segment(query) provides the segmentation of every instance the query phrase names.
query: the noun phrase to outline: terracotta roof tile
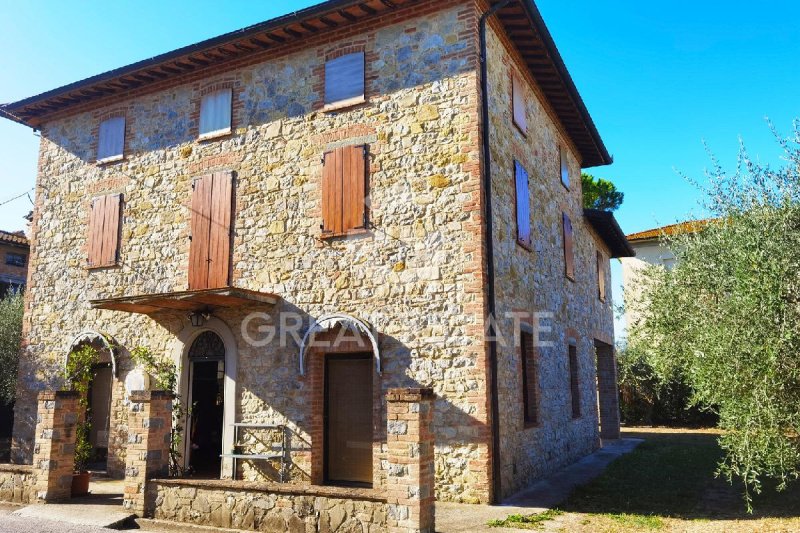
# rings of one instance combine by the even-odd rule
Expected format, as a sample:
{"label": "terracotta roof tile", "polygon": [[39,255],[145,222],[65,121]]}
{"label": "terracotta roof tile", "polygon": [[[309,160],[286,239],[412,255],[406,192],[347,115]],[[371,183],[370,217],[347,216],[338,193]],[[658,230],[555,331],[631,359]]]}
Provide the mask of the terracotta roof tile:
{"label": "terracotta roof tile", "polygon": [[14,244],[18,245],[29,246],[29,242],[23,231],[11,232],[0,230],[0,242]]}
{"label": "terracotta roof tile", "polygon": [[717,220],[716,218],[705,218],[707,219],[691,220],[646,230],[630,234],[626,236],[629,242],[634,242],[655,239],[657,239],[664,235],[670,236],[697,232],[703,229],[713,222]]}

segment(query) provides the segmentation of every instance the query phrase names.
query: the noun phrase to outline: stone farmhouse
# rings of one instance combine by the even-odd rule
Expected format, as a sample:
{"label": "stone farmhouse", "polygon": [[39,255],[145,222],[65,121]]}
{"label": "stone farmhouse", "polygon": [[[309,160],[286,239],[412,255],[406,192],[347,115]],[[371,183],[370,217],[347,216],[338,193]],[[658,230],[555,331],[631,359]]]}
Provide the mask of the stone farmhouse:
{"label": "stone farmhouse", "polygon": [[[298,511],[300,496],[352,500],[376,529],[433,531],[432,501],[498,502],[538,478],[599,448],[602,438],[617,439],[619,429],[609,259],[633,254],[612,214],[581,208],[580,170],[612,161],[541,17],[532,0],[332,0],[1,107],[2,115],[41,132],[25,330],[14,425],[13,462],[40,468],[39,424],[59,424],[60,409],[74,409],[74,398],[62,392],[65,361],[75,348],[90,343],[102,354],[90,391],[91,443],[110,475],[137,480],[125,497],[135,510],[164,518],[218,526],[291,528],[298,521],[330,520]],[[183,426],[180,462],[190,477],[164,480],[163,465],[151,471],[165,439],[146,418],[169,410],[169,402],[130,355],[139,346],[177,365],[176,401],[192,408]],[[260,493],[287,498],[290,518],[275,518],[272,507],[248,508]],[[40,499],[54,490],[53,474],[39,473]],[[191,486],[209,505],[193,506],[181,491]]]}
{"label": "stone farmhouse", "polygon": [[26,283],[29,248],[29,242],[23,231],[11,232],[0,230],[0,298],[4,296],[9,290],[17,290],[24,287]]}

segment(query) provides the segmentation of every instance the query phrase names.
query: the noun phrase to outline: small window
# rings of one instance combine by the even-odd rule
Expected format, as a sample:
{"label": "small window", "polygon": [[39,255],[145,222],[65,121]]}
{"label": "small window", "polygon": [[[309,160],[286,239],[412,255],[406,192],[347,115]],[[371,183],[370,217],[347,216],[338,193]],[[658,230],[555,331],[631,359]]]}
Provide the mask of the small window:
{"label": "small window", "polygon": [[606,277],[607,273],[606,268],[606,259],[603,253],[597,250],[597,266],[598,288],[598,295],[601,302],[606,302]]}
{"label": "small window", "polygon": [[667,270],[671,270],[674,269],[676,262],[675,257],[670,257],[672,258],[665,258],[662,260],[664,268]]}
{"label": "small window", "polygon": [[566,213],[562,213],[563,231],[563,246],[565,265],[565,273],[566,277],[573,281],[575,280],[574,263],[574,240],[572,224],[570,219]]}
{"label": "small window", "polygon": [[12,253],[6,253],[5,263],[8,265],[20,267],[24,267],[26,264],[26,256],[22,254]]}
{"label": "small window", "polygon": [[88,250],[87,264],[89,268],[97,268],[113,266],[117,265],[119,260],[119,247],[122,217],[122,194],[110,194],[92,199],[90,206],[89,229],[87,246]]}
{"label": "small window", "polygon": [[525,426],[538,425],[537,364],[533,342],[533,336],[531,333],[522,331],[520,338],[521,365],[522,375],[523,403]]}
{"label": "small window", "polygon": [[223,134],[230,133],[231,129],[231,121],[232,89],[225,89],[213,92],[202,97],[200,108],[200,114],[199,131],[200,137],[210,137]]}
{"label": "small window", "polygon": [[530,209],[529,188],[529,178],[527,172],[518,161],[514,161],[515,171],[516,211],[517,233],[517,242],[526,247],[531,247]]}
{"label": "small window", "polygon": [[568,358],[570,385],[572,419],[580,418],[581,414],[580,397],[579,371],[577,353],[577,347],[571,343],[568,347]]}
{"label": "small window", "polygon": [[100,123],[98,134],[98,140],[97,161],[106,161],[119,159],[123,157],[125,129],[125,117],[118,116],[110,118]]}
{"label": "small window", "polygon": [[559,147],[560,168],[561,176],[561,182],[568,190],[570,186],[570,178],[567,157],[563,148]]}
{"label": "small window", "polygon": [[357,52],[338,57],[327,61],[325,65],[325,95],[324,102],[326,106],[339,106],[358,103],[364,101],[365,93],[365,77],[364,52]]}
{"label": "small window", "polygon": [[527,125],[525,99],[523,85],[522,81],[518,75],[514,74],[512,76],[512,100],[513,122],[523,134],[527,134]]}
{"label": "small window", "polygon": [[368,226],[367,221],[367,177],[368,153],[366,145],[355,145],[338,148],[323,155],[322,196],[321,200],[323,220],[321,229],[323,237],[328,237],[344,235],[353,230],[366,230]]}

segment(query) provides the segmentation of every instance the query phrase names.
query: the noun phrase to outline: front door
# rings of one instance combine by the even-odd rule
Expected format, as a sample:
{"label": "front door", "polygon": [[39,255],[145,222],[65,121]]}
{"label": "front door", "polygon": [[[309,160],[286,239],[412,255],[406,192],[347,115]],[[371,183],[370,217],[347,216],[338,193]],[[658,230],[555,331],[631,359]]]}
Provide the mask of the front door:
{"label": "front door", "polygon": [[189,350],[190,376],[189,404],[190,408],[189,449],[189,465],[191,473],[199,477],[219,478],[221,471],[221,462],[224,404],[224,343],[215,333],[208,331],[199,335]]}
{"label": "front door", "polygon": [[90,423],[89,436],[89,442],[92,448],[91,462],[90,467],[94,469],[106,470],[107,464],[112,387],[112,368],[110,363],[101,363],[93,366],[93,372],[88,391],[88,415]]}
{"label": "front door", "polygon": [[372,418],[373,408],[372,377],[373,377],[372,354],[329,354],[326,358],[325,379],[325,478],[327,483],[358,486],[371,486],[373,470],[372,458],[373,428]]}

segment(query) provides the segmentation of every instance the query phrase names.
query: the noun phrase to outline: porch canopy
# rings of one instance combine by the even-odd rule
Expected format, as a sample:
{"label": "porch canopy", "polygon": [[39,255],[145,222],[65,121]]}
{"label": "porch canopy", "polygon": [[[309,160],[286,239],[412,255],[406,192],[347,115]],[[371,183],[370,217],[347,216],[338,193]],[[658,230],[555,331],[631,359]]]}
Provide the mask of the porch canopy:
{"label": "porch canopy", "polygon": [[90,304],[93,309],[100,309],[120,311],[142,314],[150,314],[162,311],[173,311],[196,312],[202,311],[212,308],[234,308],[257,305],[273,305],[277,302],[279,297],[273,294],[232,287],[205,289],[176,292],[118,297],[90,300]]}

